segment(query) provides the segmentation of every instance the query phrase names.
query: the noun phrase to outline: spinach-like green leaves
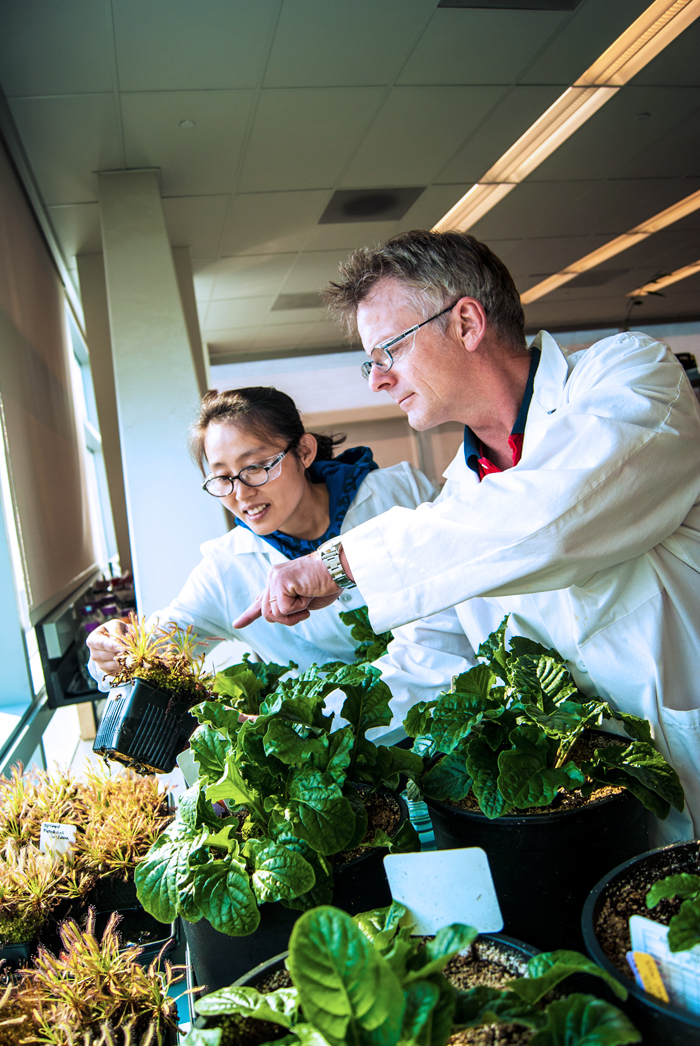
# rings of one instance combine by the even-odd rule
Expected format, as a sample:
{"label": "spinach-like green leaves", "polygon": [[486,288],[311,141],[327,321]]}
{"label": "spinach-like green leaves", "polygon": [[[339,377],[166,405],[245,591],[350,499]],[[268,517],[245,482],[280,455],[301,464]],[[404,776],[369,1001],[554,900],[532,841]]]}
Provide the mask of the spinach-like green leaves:
{"label": "spinach-like green leaves", "polygon": [[646,895],[646,906],[653,909],[662,899],[680,897],[683,901],[677,914],[670,919],[668,938],[669,949],[673,952],[685,951],[700,943],[700,876],[687,873],[680,873],[657,880]]}
{"label": "spinach-like green leaves", "polygon": [[[205,916],[217,930],[232,935],[245,935],[255,930],[260,920],[259,904],[278,901],[300,911],[332,900],[333,878],[328,856],[364,845],[386,847],[398,853],[420,849],[417,834],[408,821],[392,840],[382,831],[366,843],[368,820],[360,789],[371,792],[381,786],[396,787],[401,773],[415,780],[423,767],[422,758],[411,752],[372,744],[366,738],[367,729],[390,722],[390,692],[376,668],[366,664],[342,665],[329,673],[314,668],[293,679],[278,679],[287,669],[269,665],[267,675],[247,662],[227,670],[218,688],[223,700],[206,701],[192,709],[201,722],[190,743],[202,776],[181,799],[179,817],[157,841],[136,870],[137,895],[147,910],[166,923],[179,914],[190,922]],[[331,734],[332,716],[324,715],[325,697],[338,688],[346,695],[341,715],[346,724]],[[211,802],[218,802],[227,815],[218,819]],[[239,723],[239,712],[256,715]]]}
{"label": "spinach-like green leaves", "polygon": [[355,649],[355,654],[357,661],[371,663],[383,656],[394,635],[390,632],[376,634],[371,626],[367,607],[363,606],[355,610],[340,612],[339,616],[344,625],[350,627],[352,638],[358,641],[358,645]]}
{"label": "spinach-like green leaves", "polygon": [[[410,709],[403,724],[408,735],[414,738],[413,752],[431,760],[421,782],[424,794],[433,799],[459,801],[472,792],[486,817],[495,818],[517,810],[551,805],[559,791],[568,791],[595,784],[625,787],[661,819],[667,816],[672,806],[681,811],[684,806],[683,790],[677,774],[653,745],[649,723],[639,717],[613,710],[602,699],[586,697],[577,690],[561,656],[524,637],[513,637],[508,651],[505,641],[507,617],[479,648],[478,657],[484,662],[455,678],[450,691],[431,702],[420,702]],[[599,728],[607,718],[620,722],[632,740],[625,746],[601,745],[590,758],[576,765],[567,756],[585,729]]]}
{"label": "spinach-like green leaves", "polygon": [[[288,965],[294,987],[261,994],[256,989],[231,986],[204,997],[194,1005],[198,1013],[211,1019],[230,1014],[273,1022],[288,1030],[283,1042],[289,1046],[443,1046],[454,1031],[491,1023],[516,1023],[536,1030],[532,1041],[542,1046],[615,1046],[638,1041],[642,1038],[619,1009],[590,995],[573,995],[544,1003],[550,992],[572,973],[585,972],[604,978],[622,998],[627,991],[587,958],[575,952],[543,953],[530,960],[526,977],[513,980],[502,989],[479,986],[465,992],[454,988],[442,973],[446,965],[458,953],[468,948],[478,935],[475,929],[457,923],[442,929],[427,944],[412,935],[413,927],[404,907],[396,902],[387,908],[364,913],[353,918],[335,908],[323,906],[302,915],[291,934]],[[196,1032],[191,1032],[184,1046],[201,1046]]]}

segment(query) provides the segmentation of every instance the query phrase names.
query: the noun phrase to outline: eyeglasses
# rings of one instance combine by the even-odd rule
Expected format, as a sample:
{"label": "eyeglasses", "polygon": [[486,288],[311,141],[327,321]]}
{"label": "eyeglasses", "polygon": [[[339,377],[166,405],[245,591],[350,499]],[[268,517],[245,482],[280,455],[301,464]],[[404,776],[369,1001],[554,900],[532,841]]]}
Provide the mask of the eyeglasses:
{"label": "eyeglasses", "polygon": [[249,487],[259,487],[278,477],[281,471],[281,462],[291,448],[289,447],[285,451],[279,454],[266,464],[255,464],[245,467],[235,476],[209,475],[202,485],[202,489],[213,496],[221,498],[230,495],[234,489],[234,484],[236,480]]}
{"label": "eyeglasses", "polygon": [[415,334],[419,329],[453,309],[456,301],[435,315],[407,329],[400,334],[389,339],[376,346],[370,354],[371,359],[361,364],[361,371],[364,378],[368,381],[373,367],[384,373],[388,372],[394,364],[394,356],[389,350],[411,334]]}

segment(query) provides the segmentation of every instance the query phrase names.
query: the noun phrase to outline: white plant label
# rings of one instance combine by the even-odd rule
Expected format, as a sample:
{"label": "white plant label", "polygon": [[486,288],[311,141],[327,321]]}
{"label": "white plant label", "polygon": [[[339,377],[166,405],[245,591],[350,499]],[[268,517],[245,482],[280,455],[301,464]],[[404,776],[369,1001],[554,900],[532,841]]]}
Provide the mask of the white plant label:
{"label": "white plant label", "polygon": [[498,932],[503,929],[503,921],[486,853],[478,847],[449,850],[426,851],[418,853],[392,854],[385,856],[384,863],[393,899],[405,905],[415,920],[414,934],[426,935],[435,933],[442,927],[456,922],[469,925],[483,932]]}
{"label": "white plant label", "polygon": [[51,852],[57,854],[69,852],[75,840],[77,828],[75,825],[49,822],[42,822],[40,836],[40,851],[44,853]]}
{"label": "white plant label", "polygon": [[668,946],[668,927],[642,916],[634,915],[629,920],[632,945],[632,951],[646,953],[652,956],[656,963],[671,1004],[681,1007],[696,1015],[700,1015],[700,945],[683,952],[671,952]]}

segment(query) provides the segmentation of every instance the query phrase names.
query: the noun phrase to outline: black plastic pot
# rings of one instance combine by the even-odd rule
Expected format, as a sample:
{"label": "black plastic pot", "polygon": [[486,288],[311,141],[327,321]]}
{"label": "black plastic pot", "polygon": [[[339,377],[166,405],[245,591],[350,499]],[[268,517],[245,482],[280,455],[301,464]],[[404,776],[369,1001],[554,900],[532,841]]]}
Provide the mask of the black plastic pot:
{"label": "black plastic pot", "polygon": [[630,792],[626,791],[580,807],[554,813],[523,816],[509,815],[489,821],[481,812],[466,811],[435,800],[426,800],[433,824],[437,850],[478,846],[487,854],[504,922],[504,932],[520,939],[530,941],[543,950],[582,947],[579,915],[587,894],[600,877],[617,864],[644,851],[648,844],[645,808]]}
{"label": "black plastic pot", "polygon": [[145,681],[138,679],[110,692],[92,750],[107,760],[115,760],[141,773],[168,773],[174,769],[177,755],[185,749],[191,735],[198,724],[196,718],[189,713],[187,703],[171,692],[155,688]]}
{"label": "black plastic pot", "polygon": [[[188,945],[196,983],[210,992],[229,985],[262,962],[286,949],[293,926],[302,912],[284,907],[280,902],[260,905],[261,920],[257,930],[245,937],[232,937],[215,930],[206,919],[191,924],[182,919],[183,930]],[[345,864],[334,868],[334,887],[332,904],[352,915],[391,904],[391,894],[383,864],[383,858],[388,851],[384,848],[375,848]],[[400,828],[408,816],[407,806],[401,796],[392,793],[401,808]]]}
{"label": "black plastic pot", "polygon": [[96,913],[95,936],[100,941],[109,920],[115,911],[122,917],[117,929],[123,950],[135,945],[143,949],[137,960],[140,965],[147,967],[156,959],[161,952],[165,955],[177,947],[179,940],[179,921],[169,925],[161,923],[152,916],[140,904],[132,908],[117,909]]}
{"label": "black plastic pot", "polygon": [[[537,953],[537,949],[520,941],[501,935],[482,934],[477,940],[476,945],[498,953],[498,957],[513,967],[513,976],[521,976],[529,959]],[[285,951],[254,967],[233,982],[234,986],[256,987],[270,976],[283,968],[289,952]],[[198,1016],[195,1021],[194,1026],[199,1029],[213,1028],[217,1026],[217,1018]]]}
{"label": "black plastic pot", "polygon": [[[662,1002],[638,987],[633,979],[625,977],[606,955],[598,941],[595,929],[603,905],[624,884],[633,884],[636,878],[641,882],[658,868],[658,879],[670,873],[669,858],[673,858],[673,874],[685,871],[697,874],[700,851],[700,841],[680,843],[650,851],[621,864],[606,875],[591,892],[584,906],[582,916],[582,930],[586,950],[591,958],[616,978],[630,992],[627,1002],[616,1002],[642,1034],[644,1046],[700,1046],[700,1018],[676,1006]],[[639,912],[653,918],[653,912]]]}
{"label": "black plastic pot", "polygon": [[32,940],[23,942],[11,943],[0,945],[0,961],[4,960],[8,967],[13,970],[22,967],[27,966],[37,946],[37,940]]}

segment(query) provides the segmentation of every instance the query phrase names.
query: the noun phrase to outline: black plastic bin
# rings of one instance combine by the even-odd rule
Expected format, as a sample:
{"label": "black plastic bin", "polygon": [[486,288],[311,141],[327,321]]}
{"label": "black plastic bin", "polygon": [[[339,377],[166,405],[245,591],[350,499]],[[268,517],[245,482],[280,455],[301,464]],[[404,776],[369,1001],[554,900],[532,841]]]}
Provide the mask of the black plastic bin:
{"label": "black plastic bin", "polygon": [[171,692],[155,688],[145,681],[138,679],[110,692],[92,749],[107,760],[115,760],[140,773],[169,773],[175,768],[177,755],[186,748],[190,737],[197,726],[197,720],[189,712],[187,703]]}

